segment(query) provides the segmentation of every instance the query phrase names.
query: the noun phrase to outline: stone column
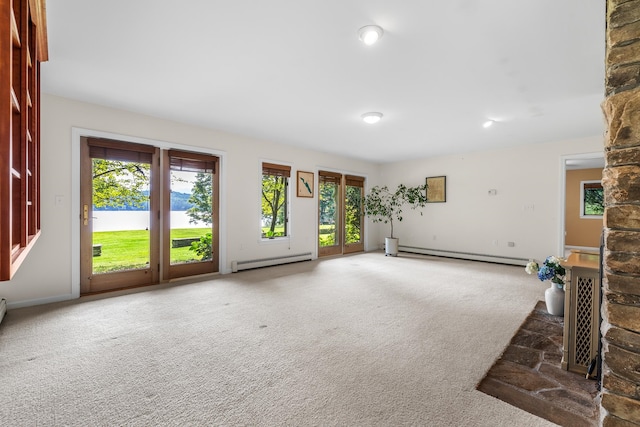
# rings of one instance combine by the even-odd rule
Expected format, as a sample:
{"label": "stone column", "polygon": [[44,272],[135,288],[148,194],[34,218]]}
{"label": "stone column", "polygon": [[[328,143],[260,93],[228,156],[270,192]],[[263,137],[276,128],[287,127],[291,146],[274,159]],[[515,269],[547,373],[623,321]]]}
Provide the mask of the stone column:
{"label": "stone column", "polygon": [[602,329],[603,337],[603,387],[601,395],[601,424],[606,427],[621,427],[640,426],[640,0],[607,0],[606,65],[606,96],[603,107],[608,126],[605,141],[606,166],[602,176],[605,196],[605,208],[604,223],[605,231],[603,319]]}

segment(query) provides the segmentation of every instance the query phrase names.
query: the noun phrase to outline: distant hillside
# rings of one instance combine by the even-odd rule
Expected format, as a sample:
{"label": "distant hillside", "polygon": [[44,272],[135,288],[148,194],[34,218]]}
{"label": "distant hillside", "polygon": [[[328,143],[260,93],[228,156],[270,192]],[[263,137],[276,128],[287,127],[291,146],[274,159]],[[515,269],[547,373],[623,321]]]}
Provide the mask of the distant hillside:
{"label": "distant hillside", "polygon": [[[194,205],[187,201],[190,197],[190,194],[177,192],[172,192],[171,197],[171,211],[186,211]],[[125,204],[125,206],[108,206],[97,208],[94,206],[93,211],[143,211],[148,210],[148,202],[146,202],[140,207],[136,207]],[[148,195],[148,192],[144,192],[145,195]]]}

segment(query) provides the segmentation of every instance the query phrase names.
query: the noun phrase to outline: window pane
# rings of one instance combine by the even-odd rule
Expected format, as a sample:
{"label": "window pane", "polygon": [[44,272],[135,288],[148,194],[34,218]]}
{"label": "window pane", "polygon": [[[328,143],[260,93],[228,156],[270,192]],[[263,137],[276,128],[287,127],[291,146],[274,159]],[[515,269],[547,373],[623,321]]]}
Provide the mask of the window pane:
{"label": "window pane", "polygon": [[319,183],[319,218],[320,222],[319,229],[319,243],[320,247],[334,246],[339,244],[336,238],[336,226],[338,223],[337,199],[338,193],[338,182],[326,181],[321,179]]}
{"label": "window pane", "polygon": [[150,245],[149,224],[150,220],[149,199],[149,189],[150,175],[149,164],[99,159],[93,159],[93,234],[93,255],[92,270],[94,274],[127,270],[148,268],[150,259]]}
{"label": "window pane", "polygon": [[582,195],[581,206],[581,216],[602,216],[604,213],[604,193],[602,185],[600,181],[582,181],[581,184]]}
{"label": "window pane", "polygon": [[262,206],[261,221],[262,237],[266,238],[283,237],[287,236],[287,199],[288,177],[283,175],[262,174]]}
{"label": "window pane", "polygon": [[207,172],[181,171],[171,170],[171,194],[170,235],[171,240],[170,251],[170,261],[171,265],[194,262],[207,261],[212,260],[212,174]]}
{"label": "window pane", "polygon": [[348,185],[346,186],[345,209],[345,244],[359,243],[361,239],[362,201],[362,194],[363,188]]}

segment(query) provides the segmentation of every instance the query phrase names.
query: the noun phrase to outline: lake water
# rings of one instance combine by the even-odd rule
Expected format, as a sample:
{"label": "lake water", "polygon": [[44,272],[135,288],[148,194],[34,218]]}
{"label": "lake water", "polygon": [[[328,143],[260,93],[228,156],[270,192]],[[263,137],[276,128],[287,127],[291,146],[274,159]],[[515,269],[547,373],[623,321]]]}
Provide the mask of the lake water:
{"label": "lake water", "polygon": [[[149,223],[150,213],[146,211],[94,211],[93,232],[104,231],[135,230],[143,230],[149,228]],[[171,211],[170,216],[170,220],[171,228],[196,228],[207,227],[207,225],[200,222],[193,224],[189,223],[189,218],[186,211]]]}

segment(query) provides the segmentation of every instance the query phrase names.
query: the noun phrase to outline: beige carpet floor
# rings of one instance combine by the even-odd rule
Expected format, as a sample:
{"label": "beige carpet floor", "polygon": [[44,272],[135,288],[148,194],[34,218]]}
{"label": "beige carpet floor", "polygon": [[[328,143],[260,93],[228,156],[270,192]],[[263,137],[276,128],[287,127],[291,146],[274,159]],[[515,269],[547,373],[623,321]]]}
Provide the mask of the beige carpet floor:
{"label": "beige carpet floor", "polygon": [[100,426],[205,425],[308,426],[548,426],[553,424],[474,389],[501,353],[537,301],[543,297],[545,285],[526,274],[521,267],[404,254],[394,259],[376,252],[242,272],[196,283],[166,285],[140,292],[85,298],[72,302],[11,310],[0,326],[0,425],[23,426]]}

